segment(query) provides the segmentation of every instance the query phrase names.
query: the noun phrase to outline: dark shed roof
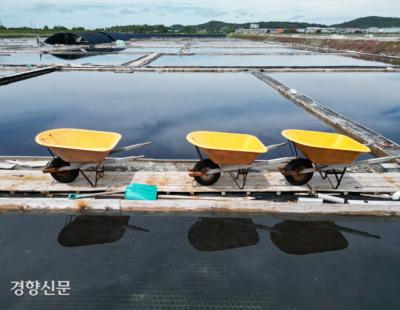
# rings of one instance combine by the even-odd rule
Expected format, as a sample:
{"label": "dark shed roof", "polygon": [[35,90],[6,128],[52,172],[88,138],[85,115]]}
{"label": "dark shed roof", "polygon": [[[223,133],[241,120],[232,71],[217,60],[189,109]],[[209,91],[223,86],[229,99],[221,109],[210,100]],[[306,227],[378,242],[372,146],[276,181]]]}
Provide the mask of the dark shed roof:
{"label": "dark shed roof", "polygon": [[101,32],[101,33],[106,35],[112,39],[114,41],[120,40],[127,41],[134,37],[133,36],[133,35],[128,33],[114,32]]}
{"label": "dark shed roof", "polygon": [[109,43],[115,41],[108,36],[104,33],[96,32],[80,32],[78,33],[64,32],[62,33],[57,33],[51,36],[45,40],[45,43],[50,44],[64,44],[68,45],[81,44],[91,44]]}
{"label": "dark shed roof", "polygon": [[86,44],[91,44],[89,45],[104,43],[110,43],[119,40],[127,41],[131,39],[142,39],[156,37],[175,37],[179,38],[194,37],[220,37],[223,35],[204,35],[182,34],[150,34],[133,33],[111,32],[80,32],[76,33],[70,32],[61,32],[53,35],[46,39],[45,42],[47,44],[63,44],[67,45]]}

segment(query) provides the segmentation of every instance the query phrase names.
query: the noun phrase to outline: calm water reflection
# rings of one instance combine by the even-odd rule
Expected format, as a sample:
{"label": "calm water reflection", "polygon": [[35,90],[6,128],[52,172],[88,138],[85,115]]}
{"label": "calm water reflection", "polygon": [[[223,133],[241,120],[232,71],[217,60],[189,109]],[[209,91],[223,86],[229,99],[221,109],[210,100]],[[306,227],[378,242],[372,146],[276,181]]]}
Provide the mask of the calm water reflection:
{"label": "calm water reflection", "polygon": [[201,47],[191,46],[189,52],[192,53],[207,53],[211,52],[228,53],[283,53],[281,52],[288,53],[292,52],[301,53],[309,53],[309,51],[304,50],[300,50],[282,47],[268,46],[268,45],[264,47],[262,46],[247,48],[240,47],[236,48],[213,48]]}
{"label": "calm water reflection", "polygon": [[[299,222],[257,218],[246,219],[171,217],[77,217],[70,220],[63,216],[1,216],[0,226],[2,253],[0,260],[1,266],[0,297],[3,309],[79,309],[84,305],[86,309],[147,309],[177,307],[192,309],[203,307],[234,307],[240,304],[243,309],[266,309],[270,308],[289,309],[396,309],[400,302],[398,291],[400,272],[397,262],[400,252],[398,223],[316,222]],[[10,281],[19,279],[52,280],[71,280],[71,297],[16,297],[9,291]],[[369,232],[382,238],[366,238]]]}
{"label": "calm water reflection", "polygon": [[20,72],[24,70],[10,70],[4,71],[6,70],[0,70],[0,77],[3,76],[14,74]]}
{"label": "calm water reflection", "polygon": [[284,83],[302,92],[330,108],[364,125],[377,131],[387,137],[397,142],[400,142],[400,133],[399,129],[400,115],[400,75],[396,73],[300,73],[298,74],[272,74],[271,76]]}
{"label": "calm water reflection", "polygon": [[49,54],[29,53],[13,53],[8,56],[4,56],[0,55],[0,64],[64,64],[70,63],[71,64],[82,64],[89,63],[97,65],[119,65],[126,62],[134,60],[145,54],[144,53],[132,54],[112,54],[96,55],[83,57],[76,59],[64,59]]}
{"label": "calm water reflection", "polygon": [[296,55],[292,56],[282,55],[261,55],[247,56],[249,55],[239,56],[228,55],[220,56],[199,55],[187,56],[167,56],[167,55],[159,58],[150,64],[153,66],[332,66],[355,65],[362,65],[366,66],[379,65],[384,65],[384,63],[362,60],[348,57],[332,55]]}
{"label": "calm water reflection", "polygon": [[[286,128],[327,129],[323,124],[298,108],[260,81],[249,74],[198,74],[180,73],[167,74],[145,73],[126,74],[104,73],[61,73],[57,72],[12,84],[0,88],[0,96],[2,100],[3,117],[0,121],[0,130],[4,133],[0,150],[0,154],[39,155],[47,155],[46,150],[34,144],[34,137],[37,132],[50,128],[69,127],[116,131],[123,134],[122,143],[135,143],[139,141],[152,140],[152,145],[143,149],[143,153],[147,156],[157,158],[197,158],[196,152],[193,147],[187,143],[185,137],[188,132],[195,130],[216,130],[254,134],[267,144],[282,142],[280,131]],[[287,149],[271,151],[270,156],[287,155]]]}

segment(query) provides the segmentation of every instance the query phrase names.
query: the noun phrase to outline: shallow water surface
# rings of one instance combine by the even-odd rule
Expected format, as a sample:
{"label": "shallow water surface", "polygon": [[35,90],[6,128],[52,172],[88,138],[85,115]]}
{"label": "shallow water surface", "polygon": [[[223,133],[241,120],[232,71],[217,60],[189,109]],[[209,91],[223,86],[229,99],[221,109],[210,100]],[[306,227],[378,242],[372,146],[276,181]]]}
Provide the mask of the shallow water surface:
{"label": "shallow water surface", "polygon": [[89,63],[97,65],[119,65],[126,62],[132,61],[144,55],[144,53],[134,54],[112,54],[96,55],[86,56],[75,59],[66,59],[58,57],[55,55],[35,53],[24,53],[13,53],[9,56],[4,56],[0,55],[0,64],[65,64],[82,64]]}
{"label": "shallow water surface", "polygon": [[[237,55],[204,55],[182,56],[170,56],[166,55],[159,58],[150,64],[153,66],[334,66],[357,65],[371,66],[376,65],[384,65],[383,63],[363,60],[348,57],[333,55],[324,55],[244,55],[243,56]],[[195,49],[190,50],[195,52]]]}
{"label": "shallow water surface", "polygon": [[[140,73],[128,74],[85,72],[56,72],[5,86],[0,88],[0,95],[2,99],[3,117],[0,121],[0,130],[4,133],[0,151],[0,155],[47,155],[47,150],[34,144],[35,134],[46,129],[68,127],[115,131],[122,133],[123,137],[121,144],[130,144],[150,140],[153,144],[141,150],[146,156],[157,158],[197,158],[194,149],[185,139],[187,133],[194,130],[212,130],[253,134],[260,138],[266,145],[284,141],[279,132],[286,128],[327,129],[325,125],[288,101],[264,83],[247,73],[206,74],[178,73],[159,74],[155,73]],[[269,153],[274,157],[280,154],[287,155],[287,149],[283,148]]]}
{"label": "shallow water surface", "polygon": [[400,75],[397,73],[299,73],[293,74],[280,73],[270,75],[280,81],[320,102],[322,104],[382,134],[400,144]]}
{"label": "shallow water surface", "polygon": [[18,71],[14,70],[16,71],[8,70],[6,71],[0,70],[0,77],[13,74],[18,73]]}
{"label": "shallow water surface", "polygon": [[225,53],[262,53],[289,53],[293,52],[298,53],[309,53],[309,51],[304,50],[300,50],[282,47],[266,46],[268,47],[261,46],[249,47],[245,48],[241,47],[235,48],[229,47],[223,48],[201,47],[191,46],[190,53],[208,53],[212,52]]}
{"label": "shallow water surface", "polygon": [[[2,309],[129,309],[254,309],[397,309],[400,304],[398,289],[400,281],[400,269],[397,262],[400,252],[400,232],[398,223],[318,222],[299,222],[257,218],[243,219],[177,217],[87,217],[69,218],[65,216],[0,216],[1,249],[0,294]],[[28,289],[22,297],[16,297],[11,290],[10,282],[18,280],[66,280],[70,281],[70,296],[30,296]]]}

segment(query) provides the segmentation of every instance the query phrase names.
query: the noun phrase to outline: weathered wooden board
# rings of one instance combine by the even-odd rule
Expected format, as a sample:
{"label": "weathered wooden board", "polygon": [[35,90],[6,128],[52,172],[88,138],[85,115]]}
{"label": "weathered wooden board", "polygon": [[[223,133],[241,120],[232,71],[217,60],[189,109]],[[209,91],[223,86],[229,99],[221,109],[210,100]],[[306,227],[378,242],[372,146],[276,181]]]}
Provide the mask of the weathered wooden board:
{"label": "weathered wooden board", "polygon": [[[37,192],[41,193],[62,192],[76,192],[99,191],[103,191],[109,189],[112,185],[114,190],[122,189],[131,182],[134,172],[107,172],[104,178],[100,179],[96,188],[92,187],[81,175],[73,183],[59,183],[52,178],[50,174],[44,174],[39,170],[0,170],[0,191],[5,192]],[[93,177],[93,172],[87,172],[88,177]]]}
{"label": "weathered wooden board", "polygon": [[[282,175],[276,172],[255,173],[249,173],[246,186],[243,190],[239,189],[227,174],[223,174],[220,179],[215,185],[207,187],[198,185],[186,172],[150,172],[146,171],[130,172],[106,172],[104,177],[99,182],[96,188],[91,187],[81,175],[73,183],[65,184],[56,181],[49,175],[37,170],[0,170],[0,192],[37,192],[41,193],[62,192],[86,192],[110,190],[123,190],[125,186],[133,182],[157,185],[160,192],[185,192],[189,193],[204,192],[306,192],[311,190],[306,186],[292,186],[288,184]],[[317,191],[330,192],[371,193],[393,193],[400,190],[400,173],[347,173],[344,178],[341,187],[337,190],[333,190],[327,180],[323,180],[317,173],[310,183],[311,187]]]}
{"label": "weathered wooden board", "polygon": [[[133,182],[143,183],[157,185],[161,191],[170,192],[248,192],[301,192],[310,191],[307,186],[291,186],[280,173],[273,172],[257,173],[250,173],[247,179],[246,186],[243,190],[239,189],[231,178],[227,174],[223,174],[217,183],[208,187],[199,185],[185,172],[145,172],[139,171],[134,174]],[[348,173],[343,179],[341,187],[337,190],[332,189],[328,181],[321,178],[319,174],[316,174],[310,183],[310,186],[318,191],[339,192],[358,192],[373,193],[380,192],[391,193],[400,190],[400,173],[384,173],[380,174],[374,173]]]}
{"label": "weathered wooden board", "polygon": [[394,142],[372,130],[338,113],[297,91],[293,92],[291,88],[268,76],[259,71],[256,72],[252,72],[253,75],[273,88],[282,95],[287,98],[306,111],[322,120],[322,121],[338,131],[346,134],[355,139],[364,143],[368,143],[372,151],[372,153],[378,157],[383,156],[400,156],[400,145]]}
{"label": "weathered wooden board", "polygon": [[165,215],[223,216],[233,215],[238,216],[302,216],[307,218],[316,217],[342,216],[361,217],[373,217],[394,218],[400,216],[400,202],[389,202],[385,205],[363,204],[328,204],[314,203],[310,204],[287,202],[278,202],[240,199],[236,202],[220,200],[184,199],[185,200],[162,199],[155,201],[131,201],[112,199],[93,199],[71,200],[64,198],[0,198],[0,213],[42,213],[75,214],[91,214],[114,215],[118,214]]}

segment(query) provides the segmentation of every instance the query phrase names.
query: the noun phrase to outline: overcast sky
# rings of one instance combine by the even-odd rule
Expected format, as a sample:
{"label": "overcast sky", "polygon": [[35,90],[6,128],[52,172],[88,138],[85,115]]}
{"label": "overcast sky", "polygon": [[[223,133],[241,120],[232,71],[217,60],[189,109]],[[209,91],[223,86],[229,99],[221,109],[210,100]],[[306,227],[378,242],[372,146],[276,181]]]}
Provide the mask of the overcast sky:
{"label": "overcast sky", "polygon": [[69,27],[82,25],[88,28],[102,27],[113,25],[138,24],[197,24],[212,20],[219,20],[229,22],[271,21],[301,21],[331,24],[350,20],[358,17],[374,15],[400,17],[400,0],[295,0],[213,0],[186,0],[182,1],[164,0],[29,0],[0,0],[0,22],[6,26],[32,26],[36,27],[60,25],[64,25]]}

